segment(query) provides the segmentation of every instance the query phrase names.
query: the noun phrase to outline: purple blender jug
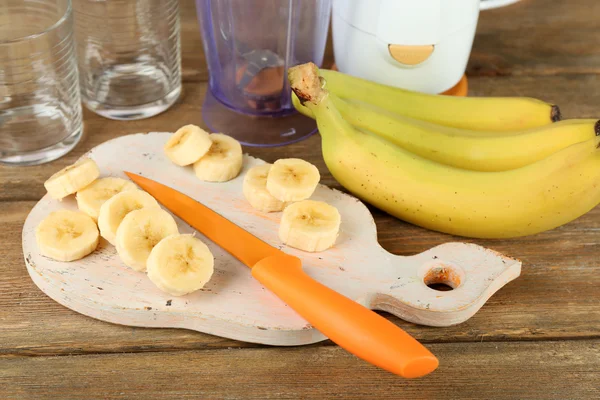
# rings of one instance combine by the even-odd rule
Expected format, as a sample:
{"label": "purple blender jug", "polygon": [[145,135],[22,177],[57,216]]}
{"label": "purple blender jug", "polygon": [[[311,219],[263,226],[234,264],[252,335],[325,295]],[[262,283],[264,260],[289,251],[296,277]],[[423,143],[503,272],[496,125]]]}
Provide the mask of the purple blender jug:
{"label": "purple blender jug", "polygon": [[274,146],[292,143],[307,137],[317,130],[314,121],[297,113],[292,105],[290,97],[291,93],[287,79],[287,69],[291,66],[311,61],[320,66],[323,58],[330,18],[331,0],[196,0],[197,10],[210,78],[209,85],[202,111],[204,121],[213,132],[220,132],[233,136],[245,145]]}

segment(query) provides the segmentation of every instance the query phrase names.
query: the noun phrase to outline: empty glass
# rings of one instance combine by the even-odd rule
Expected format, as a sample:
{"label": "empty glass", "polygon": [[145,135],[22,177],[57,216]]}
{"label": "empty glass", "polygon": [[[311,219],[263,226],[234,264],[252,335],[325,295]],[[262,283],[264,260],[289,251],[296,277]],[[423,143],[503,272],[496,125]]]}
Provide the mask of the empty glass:
{"label": "empty glass", "polygon": [[73,0],[76,38],[78,54],[82,100],[89,109],[107,118],[126,120],[150,117],[166,110],[178,99],[181,89],[179,0]]}
{"label": "empty glass", "polygon": [[320,66],[323,58],[330,18],[331,0],[196,0],[197,9],[209,73],[209,88],[202,111],[205,123],[214,131],[228,133],[246,145],[272,146],[295,142],[317,131],[314,121],[296,113],[291,102],[291,93],[287,79],[287,69],[294,65],[311,61]]}
{"label": "empty glass", "polygon": [[31,165],[53,160],[67,153],[78,143],[82,134],[82,120],[76,61],[72,31],[71,1],[67,0],[0,0],[0,162],[15,165]]}

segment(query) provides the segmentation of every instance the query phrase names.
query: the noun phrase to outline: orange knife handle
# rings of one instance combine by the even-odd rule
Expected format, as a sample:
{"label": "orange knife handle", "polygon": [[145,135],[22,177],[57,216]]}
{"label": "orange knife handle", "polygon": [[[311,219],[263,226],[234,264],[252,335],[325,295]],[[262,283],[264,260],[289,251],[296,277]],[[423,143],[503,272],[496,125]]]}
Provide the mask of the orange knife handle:
{"label": "orange knife handle", "polygon": [[287,255],[268,257],[258,262],[252,269],[252,275],[266,287],[273,292],[317,329],[341,347],[370,363],[406,378],[414,378],[426,375],[435,370],[439,363],[437,358],[414,338],[391,322],[369,309],[312,279],[302,270],[300,258]]}

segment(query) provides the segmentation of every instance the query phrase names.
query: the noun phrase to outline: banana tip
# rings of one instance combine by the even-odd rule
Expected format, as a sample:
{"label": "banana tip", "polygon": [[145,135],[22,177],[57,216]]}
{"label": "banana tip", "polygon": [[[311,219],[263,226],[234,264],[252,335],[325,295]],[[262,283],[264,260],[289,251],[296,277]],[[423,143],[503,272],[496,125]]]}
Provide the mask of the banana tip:
{"label": "banana tip", "polygon": [[594,131],[596,136],[600,136],[600,120],[596,121],[596,122],[594,126]]}
{"label": "banana tip", "polygon": [[560,110],[558,106],[556,105],[552,105],[551,110],[551,118],[552,122],[557,122],[562,120],[562,115]]}

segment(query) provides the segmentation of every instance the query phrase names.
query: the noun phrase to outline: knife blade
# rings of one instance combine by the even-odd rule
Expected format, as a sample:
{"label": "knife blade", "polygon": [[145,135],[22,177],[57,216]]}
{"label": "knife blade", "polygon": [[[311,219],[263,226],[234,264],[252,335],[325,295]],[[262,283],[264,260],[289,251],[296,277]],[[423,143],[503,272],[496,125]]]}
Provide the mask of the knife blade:
{"label": "knife blade", "polygon": [[421,377],[434,371],[439,363],[438,359],[426,348],[406,332],[378,314],[320,283],[303,272],[300,259],[273,247],[194,199],[170,187],[145,177],[129,172],[124,172],[132,181],[151,195],[167,209],[231,254],[251,269],[252,276],[279,297],[313,326],[338,345],[362,359],[388,371],[407,378]]}

